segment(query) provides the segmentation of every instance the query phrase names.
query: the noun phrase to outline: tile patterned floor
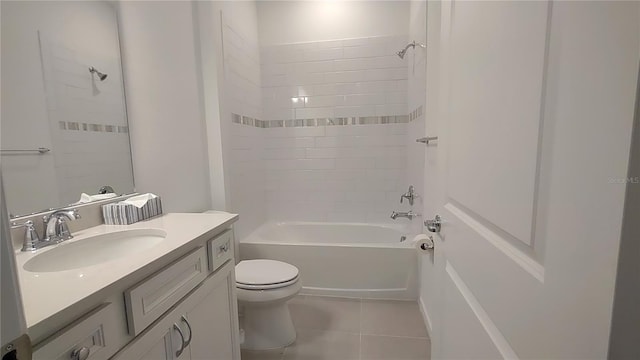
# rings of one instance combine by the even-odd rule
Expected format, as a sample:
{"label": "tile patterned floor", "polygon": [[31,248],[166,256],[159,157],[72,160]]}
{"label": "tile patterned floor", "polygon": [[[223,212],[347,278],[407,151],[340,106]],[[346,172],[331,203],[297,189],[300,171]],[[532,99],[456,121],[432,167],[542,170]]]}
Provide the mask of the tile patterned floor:
{"label": "tile patterned floor", "polygon": [[295,343],[284,349],[262,352],[242,351],[242,360],[430,360],[430,342],[417,303],[412,301],[364,300],[300,295],[291,300],[289,306],[298,337]]}

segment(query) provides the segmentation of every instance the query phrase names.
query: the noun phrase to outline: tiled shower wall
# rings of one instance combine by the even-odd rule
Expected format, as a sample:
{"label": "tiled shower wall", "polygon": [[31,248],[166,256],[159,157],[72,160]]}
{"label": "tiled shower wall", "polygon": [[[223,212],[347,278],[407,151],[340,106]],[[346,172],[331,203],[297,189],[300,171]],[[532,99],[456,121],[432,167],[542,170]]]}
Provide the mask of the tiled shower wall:
{"label": "tiled shower wall", "polygon": [[222,96],[229,119],[225,127],[227,136],[223,136],[223,145],[226,157],[225,168],[228,174],[226,181],[228,190],[229,201],[228,210],[242,215],[235,228],[236,234],[241,239],[263,223],[266,219],[264,177],[264,168],[262,159],[263,137],[262,129],[252,126],[246,126],[232,122],[232,114],[241,114],[246,118],[260,118],[262,114],[259,51],[256,37],[252,38],[250,34],[242,34],[240,26],[232,22],[231,17],[223,16],[222,26],[224,61],[224,90]]}
{"label": "tiled shower wall", "polygon": [[[268,121],[271,128],[262,130],[266,136],[263,155],[266,174],[266,198],[268,218],[272,220],[339,221],[358,222],[390,222],[389,215],[392,210],[399,208],[399,194],[406,190],[406,131],[409,119],[407,105],[407,62],[394,55],[406,42],[406,36],[350,39],[270,46],[261,48],[263,105],[263,119]],[[282,127],[272,128],[280,125],[279,120],[283,120]]]}
{"label": "tiled shower wall", "polygon": [[406,36],[388,36],[266,46],[261,48],[261,64],[263,111],[264,120],[279,120],[407,115],[407,62],[394,54],[406,44]]}
{"label": "tiled shower wall", "polygon": [[390,222],[389,215],[392,210],[400,208],[399,194],[406,190],[406,150],[405,141],[407,124],[397,124],[305,127],[301,128],[279,128],[261,129],[266,134],[264,155],[266,171],[267,208],[269,220],[279,220],[365,222]]}
{"label": "tiled shower wall", "polygon": [[[250,78],[255,72],[250,61],[257,56],[246,52],[252,48],[227,24],[224,37],[225,51],[225,83],[231,97],[237,96],[231,103],[231,167],[232,210],[241,212],[245,223],[258,224],[263,200],[268,220],[309,221],[392,222],[389,217],[391,210],[407,210],[407,205],[399,205],[399,195],[407,190],[407,129],[411,125],[407,101],[408,79],[407,59],[401,60],[394,54],[406,44],[406,36],[364,38],[269,46],[261,49],[260,81]],[[243,104],[243,94],[252,101],[256,83],[261,85],[262,112],[254,111],[251,103]]]}
{"label": "tiled shower wall", "polygon": [[[437,194],[428,192],[434,189],[433,185],[425,186],[425,158],[435,167],[437,160],[436,152],[437,148],[437,140],[429,144],[416,143],[416,139],[425,136],[438,136],[437,131],[432,127],[428,128],[428,133],[425,132],[425,111],[424,106],[426,99],[426,58],[427,48],[417,47],[414,49],[410,49],[405,57],[408,64],[408,87],[409,91],[408,106],[413,121],[409,123],[406,142],[407,146],[407,181],[413,185],[420,196],[414,204],[414,212],[425,213],[425,217],[433,217],[436,213],[428,212],[423,208],[425,199],[437,199]],[[410,5],[410,40],[422,44],[426,44],[426,1],[412,1]],[[421,221],[413,221],[414,232],[423,232]],[[431,201],[428,205],[433,206],[435,202]],[[433,181],[432,176],[428,180]],[[432,175],[433,171],[428,173]]]}

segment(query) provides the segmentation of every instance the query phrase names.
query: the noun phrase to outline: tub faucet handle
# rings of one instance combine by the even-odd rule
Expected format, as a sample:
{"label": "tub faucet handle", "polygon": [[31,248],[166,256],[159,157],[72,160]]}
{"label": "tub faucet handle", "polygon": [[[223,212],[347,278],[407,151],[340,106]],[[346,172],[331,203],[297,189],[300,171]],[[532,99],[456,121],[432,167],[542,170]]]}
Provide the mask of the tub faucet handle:
{"label": "tub faucet handle", "polygon": [[403,200],[406,199],[408,200],[410,205],[414,205],[415,198],[418,196],[415,192],[414,190],[414,186],[412,185],[410,185],[407,192],[401,195],[400,199],[400,203],[403,203]]}

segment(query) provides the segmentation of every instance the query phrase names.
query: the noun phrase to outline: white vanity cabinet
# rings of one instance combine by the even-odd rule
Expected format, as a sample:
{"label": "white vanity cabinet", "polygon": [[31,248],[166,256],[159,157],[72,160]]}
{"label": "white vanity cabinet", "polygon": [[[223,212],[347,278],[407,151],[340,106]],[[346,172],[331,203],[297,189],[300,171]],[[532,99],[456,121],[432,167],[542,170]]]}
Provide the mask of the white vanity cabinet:
{"label": "white vanity cabinet", "polygon": [[[240,360],[240,354],[237,303],[235,293],[234,257],[232,244],[233,240],[233,232],[229,230],[207,242],[209,262],[212,273],[198,285],[184,298],[171,307],[164,316],[138,334],[134,340],[118,352],[112,359],[117,360],[138,360],[142,359],[155,360],[175,359],[188,360]],[[133,288],[135,290],[157,282],[158,277],[166,279],[175,279],[180,277],[162,275],[168,272],[179,274],[198,274],[203,267],[201,254],[205,251],[201,247],[174,264],[182,271],[172,271],[173,266],[165,269]],[[195,276],[183,275],[184,279],[175,283],[187,283]],[[158,291],[143,291],[147,294],[158,293]],[[181,288],[177,286],[166,286],[172,289]],[[131,294],[130,290],[124,294]]]}
{"label": "white vanity cabinet", "polygon": [[116,283],[114,289],[97,297],[92,310],[63,327],[57,326],[53,334],[35,346],[34,359],[49,360],[105,360],[109,359],[124,360],[148,359],[153,360],[240,360],[238,314],[235,283],[235,261],[232,229],[225,229],[212,238],[196,238],[181,250],[182,255],[172,261],[159,259],[159,265]]}
{"label": "white vanity cabinet", "polygon": [[169,311],[162,319],[144,331],[132,342],[114,356],[113,360],[162,360],[166,359],[199,360],[212,359],[226,360],[239,359],[237,311],[234,293],[235,282],[233,270],[235,264],[229,260],[225,265],[208,278],[186,298]]}

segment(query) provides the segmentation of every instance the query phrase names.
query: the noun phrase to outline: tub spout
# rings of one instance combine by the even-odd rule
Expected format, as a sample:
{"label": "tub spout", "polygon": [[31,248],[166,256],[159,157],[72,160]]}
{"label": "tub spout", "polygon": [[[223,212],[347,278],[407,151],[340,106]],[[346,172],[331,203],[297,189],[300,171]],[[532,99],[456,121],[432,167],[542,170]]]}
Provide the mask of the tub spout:
{"label": "tub spout", "polygon": [[410,210],[411,211],[405,212],[399,212],[393,211],[390,217],[392,218],[390,219],[396,220],[398,217],[407,218],[410,220],[411,220],[415,217],[417,217],[421,216],[421,215]]}

